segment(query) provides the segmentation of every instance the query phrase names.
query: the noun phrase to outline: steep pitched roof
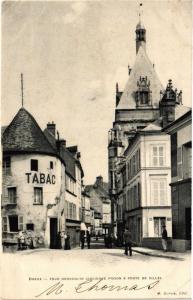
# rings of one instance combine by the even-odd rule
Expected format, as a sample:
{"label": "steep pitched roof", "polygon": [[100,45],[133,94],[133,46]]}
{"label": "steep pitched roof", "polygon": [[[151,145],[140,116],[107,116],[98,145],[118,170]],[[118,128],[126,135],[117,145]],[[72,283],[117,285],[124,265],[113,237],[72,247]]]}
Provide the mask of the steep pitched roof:
{"label": "steep pitched roof", "polygon": [[136,57],[136,60],[125,88],[120,100],[119,105],[118,103],[117,109],[132,109],[136,108],[135,95],[135,91],[137,91],[137,81],[139,80],[140,76],[142,77],[146,77],[147,75],[147,79],[150,80],[150,89],[152,92],[152,101],[153,107],[158,107],[160,98],[160,91],[163,90],[163,87],[152,64],[147,55],[143,47],[140,47]]}
{"label": "steep pitched roof", "polygon": [[3,151],[12,152],[41,153],[53,155],[57,155],[57,154],[52,146],[49,142],[41,129],[32,115],[25,109],[21,108],[15,116],[10,124],[6,128],[2,136],[2,141]]}

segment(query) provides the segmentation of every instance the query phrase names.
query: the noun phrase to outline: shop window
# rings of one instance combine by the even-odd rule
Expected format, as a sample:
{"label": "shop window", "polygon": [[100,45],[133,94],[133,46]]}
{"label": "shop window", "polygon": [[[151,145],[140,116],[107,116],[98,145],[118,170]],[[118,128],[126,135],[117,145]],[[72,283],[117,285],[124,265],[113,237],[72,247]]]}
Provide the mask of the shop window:
{"label": "shop window", "polygon": [[34,204],[39,204],[39,205],[43,204],[43,188],[41,187],[34,187]]}
{"label": "shop window", "polygon": [[26,225],[26,229],[29,230],[34,231],[34,224],[33,223],[29,223],[27,224]]}
{"label": "shop window", "polygon": [[11,157],[9,156],[5,156],[7,157],[3,157],[3,171],[5,175],[11,175]]}
{"label": "shop window", "polygon": [[16,187],[9,187],[8,190],[8,203],[11,204],[16,204],[17,200],[16,189]]}
{"label": "shop window", "polygon": [[38,160],[32,159],[31,160],[31,171],[38,171]]}
{"label": "shop window", "polygon": [[161,237],[162,235],[162,227],[165,226],[166,222],[166,218],[164,217],[154,217],[154,236],[157,237]]}
{"label": "shop window", "polygon": [[19,230],[18,227],[18,216],[16,215],[11,216],[7,217],[9,218],[9,226],[10,232],[17,232]]}
{"label": "shop window", "polygon": [[50,169],[53,169],[54,166],[53,161],[50,161]]}

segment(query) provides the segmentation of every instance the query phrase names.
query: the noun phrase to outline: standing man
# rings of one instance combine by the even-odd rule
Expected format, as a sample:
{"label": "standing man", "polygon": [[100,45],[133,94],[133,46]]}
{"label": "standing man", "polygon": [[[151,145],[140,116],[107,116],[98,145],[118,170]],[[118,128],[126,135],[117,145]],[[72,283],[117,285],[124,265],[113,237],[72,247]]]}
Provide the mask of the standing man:
{"label": "standing man", "polygon": [[84,249],[85,237],[85,231],[81,230],[80,233],[80,239],[81,245],[81,249]]}
{"label": "standing man", "polygon": [[164,224],[163,226],[162,229],[163,227],[162,234],[162,244],[164,252],[167,252],[167,232],[166,227]]}
{"label": "standing man", "polygon": [[89,250],[90,248],[90,242],[91,238],[89,230],[87,230],[87,234],[86,236],[87,242],[87,246]]}
{"label": "standing man", "polygon": [[129,228],[125,228],[124,237],[125,248],[125,252],[124,254],[128,256],[128,247],[129,249],[130,256],[132,256],[132,245],[131,234],[128,229]]}

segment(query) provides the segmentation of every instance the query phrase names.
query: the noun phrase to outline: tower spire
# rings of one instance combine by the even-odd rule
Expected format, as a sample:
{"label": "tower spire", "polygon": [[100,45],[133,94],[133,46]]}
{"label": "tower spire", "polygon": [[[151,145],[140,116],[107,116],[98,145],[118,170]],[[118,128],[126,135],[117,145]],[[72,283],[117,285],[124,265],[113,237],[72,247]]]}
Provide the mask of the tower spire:
{"label": "tower spire", "polygon": [[138,12],[139,17],[139,21],[136,27],[136,53],[137,53],[141,45],[145,50],[146,42],[146,30],[141,21],[141,17],[143,12],[142,9],[142,5],[144,4],[140,3],[139,6],[139,14]]}
{"label": "tower spire", "polygon": [[22,107],[23,107],[24,102],[23,89],[23,73],[21,73],[21,93]]}

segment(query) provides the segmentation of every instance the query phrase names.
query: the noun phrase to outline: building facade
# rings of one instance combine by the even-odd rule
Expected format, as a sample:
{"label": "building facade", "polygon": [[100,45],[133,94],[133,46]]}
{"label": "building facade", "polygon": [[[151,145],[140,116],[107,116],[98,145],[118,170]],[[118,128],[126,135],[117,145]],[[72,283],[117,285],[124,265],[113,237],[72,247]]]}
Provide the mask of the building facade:
{"label": "building facade", "polygon": [[[2,241],[5,248],[12,246],[17,248],[18,240],[18,232],[21,231],[25,232],[26,242],[32,237],[34,247],[43,247],[58,248],[59,233],[68,230],[68,209],[66,205],[67,200],[68,202],[66,177],[69,172],[69,166],[66,157],[66,151],[64,145],[64,140],[56,140],[53,144],[54,134],[52,140],[46,136],[54,132],[55,124],[48,124],[46,132],[43,132],[31,114],[22,107],[12,121],[4,130],[2,134],[3,163],[2,182]],[[75,202],[75,209],[71,208],[70,213],[70,220],[76,220],[76,230],[80,230],[79,208],[81,208],[81,199],[78,198]],[[80,173],[77,177],[83,176],[82,168],[79,161],[72,157],[74,160],[74,164],[69,163],[75,170],[78,169]],[[76,191],[81,183],[81,178],[79,181],[76,177],[72,179],[77,182]],[[74,246],[72,233],[71,235],[72,246]]]}
{"label": "building facade", "polygon": [[171,200],[169,183],[171,179],[170,142],[166,134],[161,133],[162,128],[175,120],[177,112],[187,110],[182,104],[182,92],[172,87],[172,80],[169,80],[165,90],[160,81],[154,66],[151,62],[146,52],[146,29],[140,20],[136,27],[136,59],[132,70],[129,66],[129,77],[124,90],[120,91],[117,83],[116,86],[116,98],[115,119],[113,123],[113,128],[109,131],[108,152],[109,186],[109,192],[111,200],[111,230],[121,244],[124,228],[128,226],[136,243],[140,245],[150,246],[156,248],[161,247],[160,239],[161,235],[161,225],[166,224],[169,237],[172,235]]}
{"label": "building facade", "polygon": [[95,224],[94,231],[101,235],[104,234],[108,234],[109,232],[110,225],[111,221],[111,204],[108,193],[108,184],[104,182],[102,176],[98,176],[94,185],[87,185],[85,188],[86,193],[89,195],[90,199],[90,204],[91,206],[94,210],[94,214]]}
{"label": "building facade", "polygon": [[163,130],[168,133],[171,137],[171,175],[172,173],[171,184],[172,212],[172,236],[173,234],[172,244],[173,250],[180,251],[184,251],[191,248],[191,193],[192,163],[192,112],[190,109],[189,111],[164,128]]}

